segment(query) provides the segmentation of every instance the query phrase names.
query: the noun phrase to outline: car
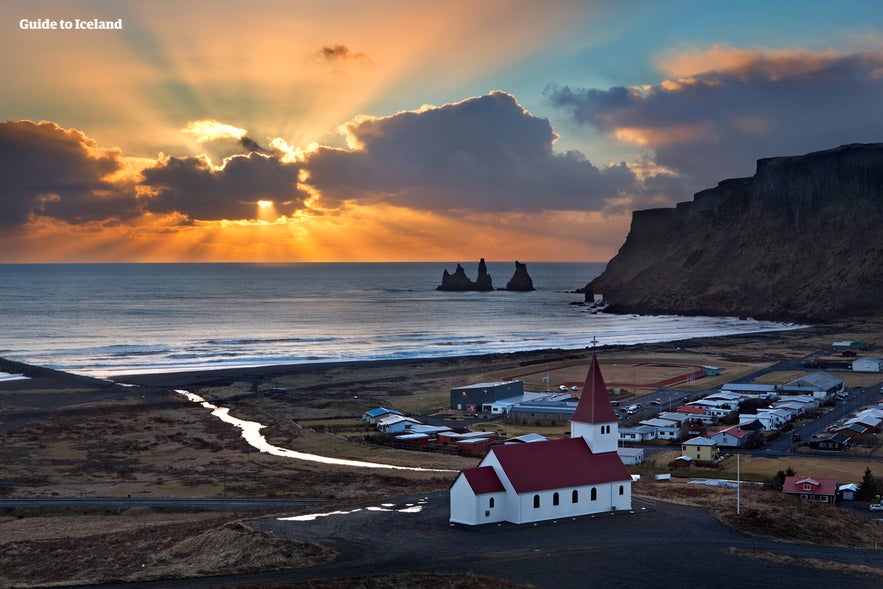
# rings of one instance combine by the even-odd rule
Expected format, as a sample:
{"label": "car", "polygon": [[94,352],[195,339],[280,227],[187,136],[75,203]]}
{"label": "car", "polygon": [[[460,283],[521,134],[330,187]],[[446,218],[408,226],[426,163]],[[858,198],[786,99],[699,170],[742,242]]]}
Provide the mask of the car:
{"label": "car", "polygon": [[654,405],[657,406],[661,405],[661,401],[659,399],[655,399],[649,402],[650,405]]}
{"label": "car", "polygon": [[619,405],[619,402],[614,400],[612,401],[610,401],[611,406],[616,407]]}
{"label": "car", "polygon": [[562,392],[566,392],[569,390],[567,386],[563,385],[560,385],[559,388]]}
{"label": "car", "polygon": [[869,505],[869,510],[872,511],[883,511],[883,504],[873,504]]}

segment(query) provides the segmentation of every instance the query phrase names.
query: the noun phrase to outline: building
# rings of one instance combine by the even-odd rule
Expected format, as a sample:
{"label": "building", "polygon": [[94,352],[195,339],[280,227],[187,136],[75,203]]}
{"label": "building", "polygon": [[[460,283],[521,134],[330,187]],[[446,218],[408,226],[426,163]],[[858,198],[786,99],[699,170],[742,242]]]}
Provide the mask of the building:
{"label": "building", "polygon": [[411,426],[421,424],[418,420],[400,415],[390,414],[375,421],[378,430],[384,433],[402,433]]}
{"label": "building", "polygon": [[639,425],[632,427],[623,427],[619,429],[619,437],[620,441],[637,443],[650,441],[656,439],[656,430],[654,427],[647,425]]}
{"label": "building", "polygon": [[363,414],[362,419],[372,425],[376,424],[377,420],[391,414],[398,415],[402,415],[400,412],[382,407],[378,407],[367,411]]}
{"label": "building", "polygon": [[644,463],[644,448],[624,448],[620,447],[617,452],[624,465],[639,465]]}
{"label": "building", "polygon": [[450,392],[450,408],[473,413],[483,411],[490,411],[494,402],[515,397],[522,397],[524,393],[523,383],[517,380],[510,381],[478,383],[461,387],[452,388]]}
{"label": "building", "polygon": [[874,372],[874,373],[883,371],[883,359],[872,357],[863,357],[857,359],[852,362],[852,370],[855,372]]}
{"label": "building", "polygon": [[837,482],[835,479],[818,478],[794,476],[786,476],[783,486],[783,492],[788,495],[797,496],[804,500],[815,501],[834,504],[836,502]]}
{"label": "building", "polygon": [[759,443],[761,437],[759,428],[744,428],[737,425],[708,435],[708,438],[716,443],[720,447],[742,448],[751,446]]}
{"label": "building", "polygon": [[868,342],[850,340],[848,341],[844,341],[834,342],[833,345],[834,350],[842,351],[845,350],[867,350],[870,346]]}
{"label": "building", "polygon": [[845,450],[849,445],[851,441],[851,437],[841,434],[835,434],[825,437],[818,437],[810,440],[810,448],[817,450],[840,451]]}
{"label": "building", "polygon": [[682,445],[683,456],[687,456],[694,460],[699,461],[713,462],[719,458],[719,449],[717,443],[711,439],[699,436],[686,441]]}
{"label": "building", "polygon": [[617,452],[618,436],[618,420],[609,402],[606,389],[597,360],[594,356],[582,390],[582,395],[571,419],[571,437],[543,442],[498,445],[490,448],[477,467],[461,471],[450,488],[450,522],[473,525],[506,521],[519,524],[560,518],[631,509],[631,477]]}
{"label": "building", "polygon": [[809,395],[821,401],[829,399],[839,392],[843,390],[844,382],[840,379],[820,370],[805,377],[792,381],[781,386],[782,392],[789,393]]}

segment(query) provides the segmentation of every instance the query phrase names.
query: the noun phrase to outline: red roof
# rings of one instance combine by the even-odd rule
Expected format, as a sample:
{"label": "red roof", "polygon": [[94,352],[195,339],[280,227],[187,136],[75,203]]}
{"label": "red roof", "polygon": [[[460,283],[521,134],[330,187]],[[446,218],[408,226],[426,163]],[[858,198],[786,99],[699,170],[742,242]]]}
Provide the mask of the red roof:
{"label": "red roof", "polygon": [[493,447],[490,451],[497,459],[517,493],[523,493],[632,480],[630,475],[616,452],[593,454],[582,437],[576,437],[529,444],[506,445]]}
{"label": "red roof", "polygon": [[736,425],[709,435],[709,437],[720,434],[727,434],[736,438],[741,439],[752,432],[749,430],[743,430],[740,426]]}
{"label": "red roof", "polygon": [[[786,476],[783,486],[784,493],[823,495],[836,495],[837,481],[834,479],[794,476]],[[808,489],[804,487],[808,484]]]}
{"label": "red roof", "polygon": [[571,419],[578,422],[596,424],[617,422],[616,414],[610,404],[605,383],[601,374],[599,364],[594,353],[591,362],[577,407]]}
{"label": "red roof", "polygon": [[492,467],[476,467],[478,468],[465,469],[461,471],[475,494],[478,495],[499,492],[505,492],[505,488]]}
{"label": "red roof", "polygon": [[708,410],[693,406],[687,405],[683,405],[677,408],[677,412],[683,414],[706,414]]}

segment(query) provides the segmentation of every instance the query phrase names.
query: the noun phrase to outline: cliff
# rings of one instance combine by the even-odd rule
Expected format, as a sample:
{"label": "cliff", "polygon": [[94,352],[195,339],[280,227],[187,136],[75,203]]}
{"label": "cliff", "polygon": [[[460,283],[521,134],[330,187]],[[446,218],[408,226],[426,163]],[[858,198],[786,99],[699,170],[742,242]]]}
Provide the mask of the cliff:
{"label": "cliff", "polygon": [[696,193],[692,202],[679,203],[675,208],[635,211],[626,241],[602,274],[583,289],[603,294],[610,311],[647,314],[723,315],[799,321],[821,321],[883,311],[883,144],[857,144],[795,157],[759,159],[754,177],[726,180],[716,187]]}

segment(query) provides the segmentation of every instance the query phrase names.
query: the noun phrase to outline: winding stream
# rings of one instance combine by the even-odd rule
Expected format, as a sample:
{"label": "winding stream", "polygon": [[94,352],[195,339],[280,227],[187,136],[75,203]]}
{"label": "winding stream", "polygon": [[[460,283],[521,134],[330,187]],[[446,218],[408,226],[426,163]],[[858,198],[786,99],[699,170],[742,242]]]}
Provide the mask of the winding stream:
{"label": "winding stream", "polygon": [[428,472],[442,472],[446,473],[457,472],[453,470],[410,467],[346,459],[335,458],[300,452],[272,445],[266,439],[260,432],[264,426],[258,422],[238,419],[229,415],[229,408],[219,407],[207,401],[198,395],[185,390],[176,390],[176,392],[184,396],[189,400],[211,410],[211,414],[222,421],[240,429],[242,437],[253,447],[261,452],[282,457],[334,465],[363,468],[402,470]]}

